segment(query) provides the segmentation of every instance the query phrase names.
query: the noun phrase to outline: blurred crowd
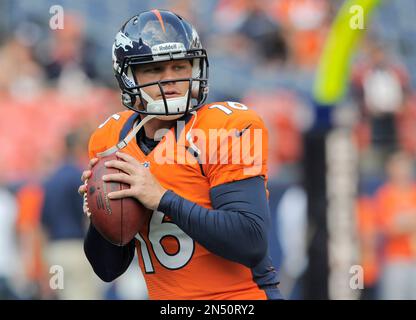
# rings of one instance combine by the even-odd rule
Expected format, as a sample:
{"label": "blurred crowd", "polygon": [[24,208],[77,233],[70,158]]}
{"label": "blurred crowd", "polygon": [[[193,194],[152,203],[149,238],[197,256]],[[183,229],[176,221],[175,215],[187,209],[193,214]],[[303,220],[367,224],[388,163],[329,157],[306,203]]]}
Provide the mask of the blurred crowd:
{"label": "blurred crowd", "polygon": [[[83,254],[82,241],[87,223],[82,211],[82,200],[77,193],[81,172],[87,164],[87,147],[89,134],[110,115],[123,109],[111,68],[111,47],[113,38],[122,22],[136,12],[153,7],[170,9],[190,20],[199,32],[208,51],[210,62],[210,101],[239,101],[254,109],[263,117],[269,130],[269,172],[271,185],[279,186],[271,191],[272,214],[278,222],[275,229],[277,253],[272,253],[290,281],[283,283],[286,297],[302,299],[301,278],[307,264],[306,249],[307,218],[305,193],[302,187],[303,134],[310,128],[313,118],[311,93],[316,67],[331,24],[342,1],[318,0],[252,0],[98,1],[6,1],[0,3],[0,217],[0,299],[32,299],[145,298],[146,294],[136,267],[113,285],[104,285],[94,275]],[[361,262],[364,267],[366,289],[361,298],[416,298],[416,182],[413,173],[416,150],[416,95],[412,70],[416,70],[416,61],[412,61],[413,48],[407,41],[416,37],[416,28],[410,23],[395,24],[394,9],[397,14],[407,11],[389,2],[381,7],[351,66],[351,79],[346,100],[355,114],[352,130],[354,142],[360,155],[360,185],[356,213]],[[50,30],[50,5],[61,4],[65,11],[64,29]],[[62,265],[65,271],[65,290],[52,290],[50,283],[52,265]],[[410,12],[416,8],[412,0],[400,2]],[[392,23],[387,31],[383,22],[387,16]]]}

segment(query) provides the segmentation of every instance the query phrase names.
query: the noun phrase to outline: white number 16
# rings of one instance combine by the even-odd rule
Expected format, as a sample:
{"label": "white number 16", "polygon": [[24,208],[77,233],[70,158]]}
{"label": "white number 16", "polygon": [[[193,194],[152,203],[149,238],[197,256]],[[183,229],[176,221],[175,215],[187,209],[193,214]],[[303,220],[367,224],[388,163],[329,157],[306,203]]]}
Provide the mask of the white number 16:
{"label": "white number 16", "polygon": [[[150,221],[148,238],[156,258],[162,266],[168,269],[174,270],[182,268],[189,262],[193,255],[194,249],[194,240],[187,235],[174,223],[167,221],[163,221],[165,215],[161,212],[155,210]],[[149,251],[146,243],[142,236],[138,233],[135,238],[140,242],[140,248],[146,273],[153,273],[155,272]],[[172,237],[176,239],[178,245],[178,249],[176,253],[172,254],[167,253],[161,242],[166,237]]]}

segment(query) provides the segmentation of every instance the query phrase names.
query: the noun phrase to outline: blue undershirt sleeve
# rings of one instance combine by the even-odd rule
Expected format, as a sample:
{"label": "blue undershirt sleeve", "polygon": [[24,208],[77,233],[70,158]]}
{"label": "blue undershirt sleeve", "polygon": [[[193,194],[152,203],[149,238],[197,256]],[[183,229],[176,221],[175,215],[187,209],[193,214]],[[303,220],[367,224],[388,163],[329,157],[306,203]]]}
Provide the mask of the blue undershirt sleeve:
{"label": "blue undershirt sleeve", "polygon": [[94,271],[103,281],[108,282],[112,281],[118,277],[126,271],[134,257],[135,251],[135,247],[134,240],[124,246],[117,246],[112,244],[102,237],[100,233],[96,230],[91,223],[84,241],[84,252]]}
{"label": "blue undershirt sleeve", "polygon": [[170,217],[188,235],[211,252],[222,257],[249,267],[254,267],[261,262],[267,253],[268,237],[268,227],[270,223],[270,217],[268,203],[264,181],[263,177],[257,176],[251,178],[220,185],[210,189],[210,196],[213,209],[207,209],[183,198],[171,191],[167,191],[163,196],[159,205],[158,210]]}
{"label": "blue undershirt sleeve", "polygon": [[[267,251],[267,229],[270,219],[264,181],[260,176],[248,179],[234,182],[218,186],[211,189],[210,193],[213,209],[208,209],[187,200],[170,191],[166,192],[161,201],[158,210],[171,217],[178,226],[191,237],[210,251],[222,257],[242,264],[248,267],[254,267],[262,261]],[[113,245],[103,238],[91,223],[84,242],[84,251],[95,272],[102,280],[107,282],[112,281],[125,272],[134,257],[134,240],[126,246],[120,247]]]}

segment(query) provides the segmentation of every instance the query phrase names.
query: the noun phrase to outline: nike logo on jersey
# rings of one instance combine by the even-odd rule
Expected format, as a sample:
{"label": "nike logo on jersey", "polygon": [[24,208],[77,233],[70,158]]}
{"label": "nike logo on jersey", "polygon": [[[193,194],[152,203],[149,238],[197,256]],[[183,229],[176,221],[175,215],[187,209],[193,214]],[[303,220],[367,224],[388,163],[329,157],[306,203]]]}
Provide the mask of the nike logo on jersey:
{"label": "nike logo on jersey", "polygon": [[248,126],[240,131],[236,130],[235,135],[237,138],[241,137],[248,128],[252,126],[251,125],[250,123]]}

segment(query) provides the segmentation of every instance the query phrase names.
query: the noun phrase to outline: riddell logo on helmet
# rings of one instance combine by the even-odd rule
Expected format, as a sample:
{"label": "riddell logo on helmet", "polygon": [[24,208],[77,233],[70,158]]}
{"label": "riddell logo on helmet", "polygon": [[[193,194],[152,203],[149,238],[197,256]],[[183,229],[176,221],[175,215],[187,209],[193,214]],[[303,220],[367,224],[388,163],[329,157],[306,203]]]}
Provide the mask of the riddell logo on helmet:
{"label": "riddell logo on helmet", "polygon": [[176,42],[174,43],[166,43],[153,46],[152,47],[151,49],[153,54],[159,54],[169,52],[182,51],[186,51],[185,47],[182,43],[178,43]]}

